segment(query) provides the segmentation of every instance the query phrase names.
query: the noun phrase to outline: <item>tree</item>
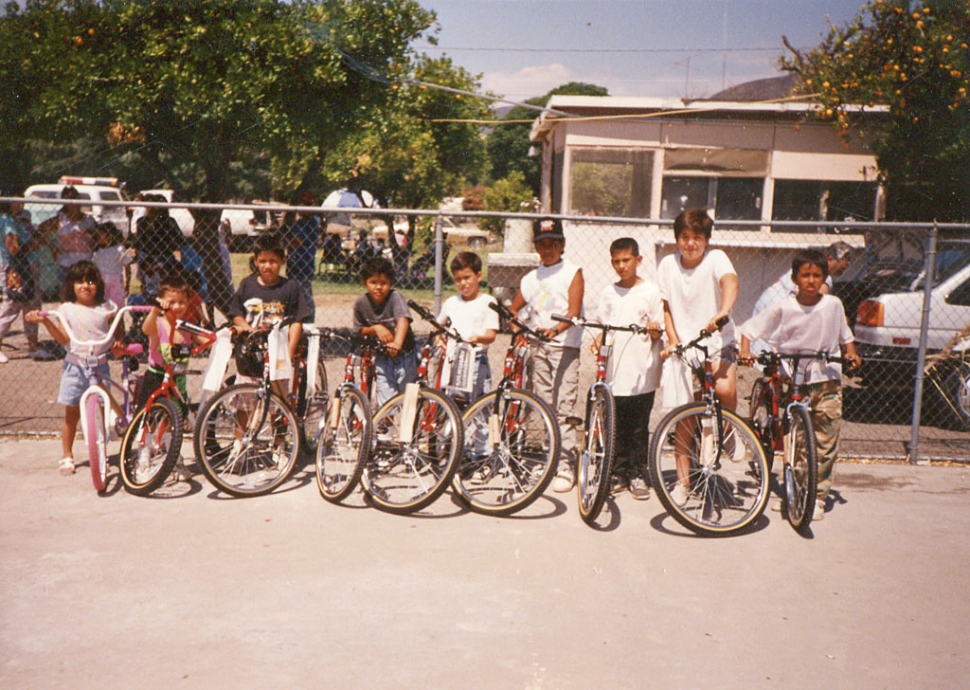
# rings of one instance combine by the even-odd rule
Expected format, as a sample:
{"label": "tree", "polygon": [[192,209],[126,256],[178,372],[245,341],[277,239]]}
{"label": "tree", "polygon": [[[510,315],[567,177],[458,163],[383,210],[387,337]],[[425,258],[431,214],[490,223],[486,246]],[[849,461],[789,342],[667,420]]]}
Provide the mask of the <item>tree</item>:
{"label": "tree", "polygon": [[[484,209],[488,211],[502,211],[515,213],[528,212],[533,210],[530,204],[533,198],[532,191],[525,181],[523,174],[518,171],[512,171],[507,178],[498,180],[483,192],[483,201]],[[478,223],[480,228],[499,234],[504,231],[505,219],[498,217],[486,217],[480,219]]]}
{"label": "tree", "polygon": [[888,118],[868,127],[887,193],[889,218],[904,220],[970,221],[970,104],[966,98],[970,82],[970,2],[946,0],[869,0],[852,23],[842,27],[831,27],[823,43],[806,55],[792,49],[792,56],[782,60],[782,68],[800,76],[799,91],[814,94],[819,101],[818,116],[835,124],[844,138],[850,136],[857,118],[857,107],[888,106]]}
{"label": "tree", "polygon": [[[514,171],[520,172],[535,196],[539,196],[541,179],[541,157],[530,155],[532,144],[529,139],[531,123],[540,114],[533,109],[516,106],[503,116],[489,135],[487,145],[493,180],[507,178]],[[552,95],[571,95],[608,96],[607,89],[594,85],[576,82],[571,82],[554,89],[543,96],[530,99],[524,103],[531,106],[545,107]],[[511,124],[500,124],[505,121]]]}
{"label": "tree", "polygon": [[358,0],[351,2],[252,0],[189,0],[161,3],[144,0],[32,0],[23,8],[10,2],[0,17],[0,80],[5,85],[0,100],[0,141],[70,142],[83,135],[101,139],[119,162],[129,153],[157,179],[164,179],[185,197],[224,202],[252,184],[251,172],[278,196],[291,197],[318,179],[325,154],[386,104],[391,81],[407,74],[411,66],[410,43],[430,29],[436,17],[413,0]]}

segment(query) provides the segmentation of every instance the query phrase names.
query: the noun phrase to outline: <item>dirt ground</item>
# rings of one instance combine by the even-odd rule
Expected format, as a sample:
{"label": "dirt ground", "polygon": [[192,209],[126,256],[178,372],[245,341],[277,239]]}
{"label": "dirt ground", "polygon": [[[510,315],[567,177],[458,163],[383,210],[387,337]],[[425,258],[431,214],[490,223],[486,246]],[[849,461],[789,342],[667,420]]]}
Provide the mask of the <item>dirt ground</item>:
{"label": "dirt ground", "polygon": [[300,687],[393,688],[948,688],[964,686],[970,670],[965,633],[970,610],[966,589],[970,560],[970,471],[965,467],[839,464],[831,509],[806,537],[796,534],[777,513],[767,512],[753,534],[714,540],[691,536],[665,515],[655,496],[643,503],[621,494],[593,530],[579,520],[574,495],[549,494],[523,514],[501,520],[467,513],[447,495],[420,515],[399,518],[368,507],[357,493],[342,507],[321,500],[311,473],[303,472],[273,496],[240,500],[217,493],[202,478],[168,485],[153,499],[127,495],[114,477],[105,496],[94,493],[86,464],[70,477],[58,475],[59,441],[1,439],[0,458],[0,688],[296,688]]}

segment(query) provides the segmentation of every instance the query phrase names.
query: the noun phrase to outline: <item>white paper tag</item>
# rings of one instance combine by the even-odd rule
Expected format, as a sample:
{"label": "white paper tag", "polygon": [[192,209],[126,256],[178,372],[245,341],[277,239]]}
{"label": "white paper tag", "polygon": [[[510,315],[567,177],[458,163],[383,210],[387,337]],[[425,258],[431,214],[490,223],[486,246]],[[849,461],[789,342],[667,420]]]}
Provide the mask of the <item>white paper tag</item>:
{"label": "white paper tag", "polygon": [[289,353],[288,332],[280,329],[279,325],[275,325],[269,334],[268,339],[268,345],[270,364],[270,381],[292,380],[293,371]]}
{"label": "white paper tag", "polygon": [[500,418],[497,413],[492,413],[489,418],[488,440],[490,445],[494,447],[500,443],[501,439],[501,429]]}
{"label": "white paper tag", "polygon": [[417,406],[420,390],[420,384],[416,383],[410,383],[405,386],[403,405],[401,414],[400,435],[399,441],[406,444],[410,444],[413,439],[414,424],[417,411]]}
{"label": "white paper tag", "polygon": [[227,367],[232,355],[231,330],[223,329],[217,332],[215,342],[211,348],[205,372],[203,378],[203,391],[214,392],[221,388]]}

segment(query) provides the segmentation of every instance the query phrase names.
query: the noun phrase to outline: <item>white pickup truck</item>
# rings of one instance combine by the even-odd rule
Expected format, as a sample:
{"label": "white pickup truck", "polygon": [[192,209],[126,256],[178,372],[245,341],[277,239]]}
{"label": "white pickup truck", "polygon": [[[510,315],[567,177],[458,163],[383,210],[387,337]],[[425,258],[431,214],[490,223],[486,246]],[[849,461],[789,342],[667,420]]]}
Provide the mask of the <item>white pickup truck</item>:
{"label": "white pickup truck", "polygon": [[[925,280],[921,259],[892,265],[877,264],[869,268],[868,277],[869,282],[882,281],[888,290],[861,302],[855,316],[854,332],[858,351],[863,360],[862,374],[867,387],[903,388],[912,386],[920,336]],[[934,365],[933,379],[941,385],[947,404],[960,424],[970,429],[970,240],[941,240],[937,246],[936,274],[932,291],[927,346],[929,356],[946,349],[949,355]]]}

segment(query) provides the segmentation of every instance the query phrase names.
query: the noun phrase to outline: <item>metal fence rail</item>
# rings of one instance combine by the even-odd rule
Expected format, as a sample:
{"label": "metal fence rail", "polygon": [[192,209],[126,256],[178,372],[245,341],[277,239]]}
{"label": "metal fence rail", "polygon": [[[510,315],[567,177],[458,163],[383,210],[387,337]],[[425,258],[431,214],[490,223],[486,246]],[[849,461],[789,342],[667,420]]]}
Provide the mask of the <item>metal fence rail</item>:
{"label": "metal fence rail", "polygon": [[[855,248],[848,269],[835,279],[834,293],[844,301],[865,364],[860,375],[845,378],[842,456],[949,460],[970,458],[970,333],[970,241],[970,225],[731,221],[717,220],[711,245],[726,251],[740,277],[740,294],[733,316],[739,324],[750,316],[760,295],[790,269],[791,256],[797,249],[844,242]],[[103,207],[125,206],[128,223],[112,218],[124,247],[139,247],[127,283],[129,296],[151,291],[158,278],[143,259],[152,253],[152,237],[170,236],[173,223],[182,237],[174,259],[204,297],[214,323],[222,323],[233,289],[248,272],[252,243],[261,233],[276,232],[295,250],[294,228],[315,218],[308,284],[315,300],[317,325],[349,329],[353,300],[363,292],[356,271],[368,256],[387,256],[396,267],[396,287],[408,296],[436,309],[453,291],[447,264],[458,252],[471,251],[482,257],[487,288],[502,299],[511,299],[523,274],[538,263],[531,244],[531,214],[355,208],[249,204],[232,205],[104,202]],[[0,365],[0,433],[57,433],[64,412],[56,402],[63,353],[41,329],[40,342],[56,358],[50,361],[30,358],[22,320],[18,315],[2,338],[2,351],[10,361]],[[567,240],[566,256],[582,266],[586,283],[585,305],[588,316],[595,316],[599,292],[614,279],[607,248],[613,239],[628,235],[638,240],[643,258],[641,277],[654,280],[659,259],[676,250],[670,220],[563,216]],[[100,208],[73,202],[4,198],[0,202],[25,203],[35,227],[52,218],[45,227],[55,247],[59,210],[73,203],[94,217]],[[60,270],[51,248],[43,247],[36,258],[38,289],[46,309],[57,306]],[[739,368],[739,396],[741,409],[756,372]],[[331,351],[328,363],[332,381],[339,375],[339,353]],[[499,232],[479,228],[481,220],[500,218]],[[584,354],[582,376],[593,378],[594,361]],[[493,369],[500,368],[503,340],[492,349]]]}

